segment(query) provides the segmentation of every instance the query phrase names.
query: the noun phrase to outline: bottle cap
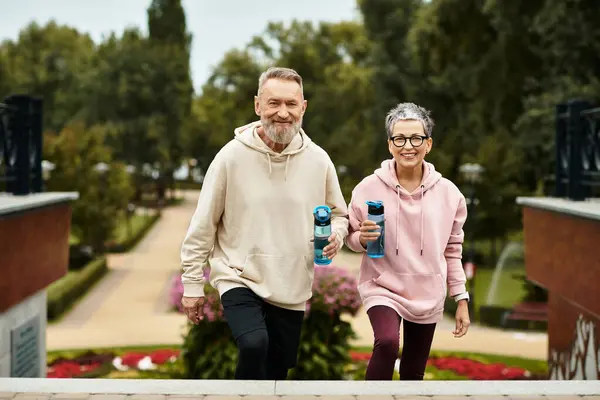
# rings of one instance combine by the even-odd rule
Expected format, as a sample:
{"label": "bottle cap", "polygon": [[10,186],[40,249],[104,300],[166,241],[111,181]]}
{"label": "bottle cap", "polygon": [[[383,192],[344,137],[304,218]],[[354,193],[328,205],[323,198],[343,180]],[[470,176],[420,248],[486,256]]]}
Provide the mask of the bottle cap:
{"label": "bottle cap", "polygon": [[330,221],[331,213],[331,209],[327,206],[322,205],[324,206],[316,206],[313,212],[314,218],[316,223],[320,225],[324,225]]}
{"label": "bottle cap", "polygon": [[368,214],[373,215],[383,215],[384,213],[384,208],[383,201],[375,200],[377,201],[367,201],[366,203],[368,206]]}

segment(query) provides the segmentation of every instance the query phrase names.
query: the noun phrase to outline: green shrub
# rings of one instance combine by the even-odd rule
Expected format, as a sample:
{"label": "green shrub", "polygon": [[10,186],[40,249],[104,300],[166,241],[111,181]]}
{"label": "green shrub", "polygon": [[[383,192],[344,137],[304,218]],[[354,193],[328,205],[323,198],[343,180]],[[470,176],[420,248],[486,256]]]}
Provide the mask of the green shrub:
{"label": "green shrub", "polygon": [[[345,269],[332,266],[316,266],[315,271],[315,278],[313,286],[313,296],[308,303],[301,338],[297,366],[290,371],[289,379],[300,380],[338,380],[346,378],[346,368],[350,361],[350,342],[355,336],[352,326],[341,318],[345,315],[355,315],[360,308],[361,303],[356,286],[356,281]],[[186,379],[234,379],[238,353],[236,345],[224,316],[218,293],[207,285],[204,307],[202,311],[204,318],[199,325],[189,324],[189,330],[184,339],[182,354]],[[175,290],[181,290],[180,282],[173,281]],[[171,293],[172,300],[175,306],[179,299]]]}
{"label": "green shrub", "polygon": [[134,248],[145,236],[148,232],[161,217],[159,213],[146,217],[137,216],[144,219],[141,223],[132,225],[132,233],[130,236],[126,236],[124,240],[120,241],[111,241],[106,244],[106,251],[113,253],[120,253],[127,252]]}
{"label": "green shrub", "polygon": [[504,328],[506,323],[506,316],[511,312],[511,308],[504,307],[500,306],[491,306],[483,305],[479,307],[479,323],[483,325],[488,326],[499,328]]}
{"label": "green shrub", "polygon": [[[88,127],[79,122],[63,127],[60,133],[47,132],[44,137],[44,157],[56,165],[46,184],[47,191],[77,191],[80,198],[72,204],[72,219],[71,230],[82,245],[90,245],[97,252],[104,251],[103,245],[110,237],[115,228],[120,210],[124,210],[133,194],[133,186],[131,177],[123,163],[115,161],[112,149],[106,145],[106,139],[114,133],[109,125]],[[104,171],[97,167],[103,165],[108,168]]]}
{"label": "green shrub", "polygon": [[201,190],[202,186],[202,184],[197,182],[191,181],[177,181],[176,184],[176,189],[181,190],[197,190],[195,191]]}
{"label": "green shrub", "polygon": [[66,311],[102,277],[108,270],[105,257],[99,257],[89,263],[81,269],[76,271],[69,271],[65,276],[54,282],[48,287],[47,294],[47,316],[48,320],[54,320],[60,317]]}

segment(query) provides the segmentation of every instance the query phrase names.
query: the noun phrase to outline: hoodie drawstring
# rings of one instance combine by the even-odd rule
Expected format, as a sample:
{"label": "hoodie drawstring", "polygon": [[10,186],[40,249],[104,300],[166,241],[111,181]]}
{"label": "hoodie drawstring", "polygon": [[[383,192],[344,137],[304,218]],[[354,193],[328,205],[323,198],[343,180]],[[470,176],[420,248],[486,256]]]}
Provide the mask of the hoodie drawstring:
{"label": "hoodie drawstring", "polygon": [[423,233],[424,227],[424,205],[423,201],[424,195],[424,185],[421,185],[421,216],[420,237],[420,252],[421,256],[423,255],[423,251],[424,231]]}
{"label": "hoodie drawstring", "polygon": [[396,224],[396,255],[398,255],[399,251],[399,241],[398,228],[399,224],[400,206],[400,186],[398,185],[396,187],[397,199],[397,203]]}
{"label": "hoodie drawstring", "polygon": [[269,175],[271,178],[272,169],[271,162],[271,158],[269,153],[266,153],[268,159],[269,171]]}
{"label": "hoodie drawstring", "polygon": [[[424,194],[424,185],[420,185],[421,193],[421,207],[420,230],[420,255],[423,256],[424,238],[424,206],[423,202]],[[398,230],[399,226],[400,206],[401,199],[400,198],[400,186],[398,185],[396,186],[397,200],[396,227],[396,255],[400,254],[399,253],[399,239]]]}
{"label": "hoodie drawstring", "polygon": [[285,171],[284,180],[287,181],[287,175],[288,167],[290,156],[288,153],[286,160],[285,169]]}
{"label": "hoodie drawstring", "polygon": [[[285,172],[284,178],[286,182],[287,180],[288,166],[291,155],[288,154],[286,158],[285,171]],[[271,157],[269,153],[266,153],[268,161],[269,169],[269,177],[271,177],[272,173],[272,168]]]}

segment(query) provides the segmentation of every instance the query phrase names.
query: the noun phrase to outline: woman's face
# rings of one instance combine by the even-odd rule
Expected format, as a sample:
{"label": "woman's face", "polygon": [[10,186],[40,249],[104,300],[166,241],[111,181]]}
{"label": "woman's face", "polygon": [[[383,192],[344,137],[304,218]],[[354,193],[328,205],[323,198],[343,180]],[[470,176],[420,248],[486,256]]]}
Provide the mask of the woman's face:
{"label": "woman's face", "polygon": [[389,152],[394,158],[398,167],[405,169],[414,169],[420,167],[425,156],[430,150],[432,146],[432,138],[427,136],[424,132],[423,124],[419,121],[415,120],[401,120],[394,125],[392,132],[392,137],[388,139]]}

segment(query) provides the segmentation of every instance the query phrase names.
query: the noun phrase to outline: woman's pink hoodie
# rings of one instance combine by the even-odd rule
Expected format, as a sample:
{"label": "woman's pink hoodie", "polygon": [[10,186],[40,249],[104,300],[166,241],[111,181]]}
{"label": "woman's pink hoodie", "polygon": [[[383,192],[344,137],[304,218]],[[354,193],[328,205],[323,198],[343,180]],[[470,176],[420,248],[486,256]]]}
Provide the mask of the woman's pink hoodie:
{"label": "woman's pink hoodie", "polygon": [[[366,309],[378,305],[384,305],[392,308],[403,318],[414,323],[433,323],[441,320],[446,295],[454,296],[465,292],[466,279],[461,260],[464,235],[463,228],[467,215],[465,198],[455,185],[436,171],[432,163],[424,162],[424,174],[422,182],[418,189],[410,194],[399,185],[395,168],[395,160],[384,160],[374,174],[367,177],[354,188],[349,206],[350,232],[346,239],[347,246],[355,252],[363,252],[358,289]],[[366,202],[370,200],[380,200],[384,202],[385,222],[385,257],[374,259],[368,257],[359,240],[360,222],[368,219]]]}

